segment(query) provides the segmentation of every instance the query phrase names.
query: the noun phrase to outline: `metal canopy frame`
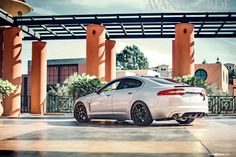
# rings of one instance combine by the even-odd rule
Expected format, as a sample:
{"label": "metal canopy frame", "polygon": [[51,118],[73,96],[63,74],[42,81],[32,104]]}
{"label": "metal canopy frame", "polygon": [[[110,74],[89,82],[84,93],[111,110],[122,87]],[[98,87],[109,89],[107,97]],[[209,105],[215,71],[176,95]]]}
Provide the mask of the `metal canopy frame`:
{"label": "metal canopy frame", "polygon": [[0,25],[4,25],[19,26],[26,34],[23,40],[43,40],[76,39],[86,39],[86,27],[90,24],[101,24],[105,25],[107,38],[119,39],[120,38],[175,38],[175,25],[179,23],[190,23],[194,25],[196,38],[236,38],[236,12],[218,12],[206,13],[202,12],[188,13],[151,13],[129,14],[100,14],[78,15],[69,15],[47,16],[34,16],[12,17],[0,10]]}
{"label": "metal canopy frame", "polygon": [[[1,9],[0,10],[0,29],[2,25],[3,26],[17,26],[13,23],[16,21],[14,21],[15,19],[9,14]],[[28,36],[35,40],[41,40],[40,37],[40,35],[33,30],[28,27],[23,25],[21,27],[20,25],[17,27],[21,28],[24,33]]]}

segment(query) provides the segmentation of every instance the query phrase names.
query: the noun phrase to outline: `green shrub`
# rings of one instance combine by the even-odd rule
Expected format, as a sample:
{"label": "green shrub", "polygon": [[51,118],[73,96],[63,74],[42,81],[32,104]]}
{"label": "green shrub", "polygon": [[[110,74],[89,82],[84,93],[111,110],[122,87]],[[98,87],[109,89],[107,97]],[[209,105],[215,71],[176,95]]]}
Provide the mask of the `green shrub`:
{"label": "green shrub", "polygon": [[6,80],[4,80],[0,79],[0,99],[2,100],[5,95],[9,95],[9,94],[13,93],[16,88],[16,87]]}
{"label": "green shrub", "polygon": [[230,95],[218,89],[216,84],[209,84],[211,85],[207,85],[205,89],[206,92],[208,96],[228,96]]}
{"label": "green shrub", "polygon": [[195,76],[188,75],[188,76],[179,77],[173,78],[177,81],[185,83],[191,86],[201,87],[204,88],[208,96],[226,96],[230,94],[228,94],[223,92],[217,88],[216,84],[207,84],[206,82]]}
{"label": "green shrub", "polygon": [[57,85],[52,85],[48,86],[48,95],[51,96],[63,96],[63,94],[62,89],[60,84],[55,84]]}
{"label": "green shrub", "polygon": [[99,88],[104,85],[103,84],[101,81],[101,80],[94,76],[90,76],[85,74],[80,75],[76,73],[74,73],[68,78],[64,81],[62,85],[58,85],[49,91],[49,94],[52,95],[66,96],[70,96],[74,99],[76,99],[78,98],[92,93],[95,92],[96,88]]}
{"label": "green shrub", "polygon": [[173,78],[177,81],[182,82],[187,84],[191,86],[195,86],[205,88],[207,85],[207,83],[199,78],[195,76],[188,75],[188,76],[179,77]]}

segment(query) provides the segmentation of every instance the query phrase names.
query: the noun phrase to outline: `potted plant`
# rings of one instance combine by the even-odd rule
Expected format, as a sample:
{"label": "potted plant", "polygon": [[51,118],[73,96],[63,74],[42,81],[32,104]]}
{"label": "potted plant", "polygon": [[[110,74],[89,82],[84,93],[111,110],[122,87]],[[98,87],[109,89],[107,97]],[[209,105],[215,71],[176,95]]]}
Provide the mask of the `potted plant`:
{"label": "potted plant", "polygon": [[1,116],[3,112],[2,101],[5,95],[9,95],[9,94],[13,93],[16,88],[16,87],[6,80],[2,80],[0,77],[0,116]]}

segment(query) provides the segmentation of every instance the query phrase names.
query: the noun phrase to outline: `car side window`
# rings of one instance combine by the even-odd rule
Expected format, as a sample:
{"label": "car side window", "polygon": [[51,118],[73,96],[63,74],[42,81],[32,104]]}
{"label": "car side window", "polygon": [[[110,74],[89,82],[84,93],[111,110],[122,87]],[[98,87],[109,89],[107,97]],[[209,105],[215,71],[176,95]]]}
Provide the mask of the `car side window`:
{"label": "car side window", "polygon": [[138,80],[129,78],[128,79],[124,79],[118,87],[118,89],[135,88],[140,87],[142,84],[142,82]]}
{"label": "car side window", "polygon": [[121,81],[122,80],[117,80],[115,81],[110,83],[104,86],[101,91],[109,91],[116,90]]}

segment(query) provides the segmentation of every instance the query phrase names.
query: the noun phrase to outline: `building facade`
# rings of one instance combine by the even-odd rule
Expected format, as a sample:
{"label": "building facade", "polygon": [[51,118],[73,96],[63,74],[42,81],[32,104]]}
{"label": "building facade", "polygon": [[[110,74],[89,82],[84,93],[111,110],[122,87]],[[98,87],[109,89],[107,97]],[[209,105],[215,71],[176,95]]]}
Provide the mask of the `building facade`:
{"label": "building facade", "polygon": [[[76,72],[80,74],[87,72],[86,71],[86,64],[85,66],[86,59],[84,58],[78,58],[76,59],[57,59],[47,60],[47,85],[55,85],[59,83],[63,83],[63,81],[71,75]],[[30,61],[28,61],[28,72],[29,86],[30,86],[31,70],[32,72],[31,66],[32,68],[32,62]]]}
{"label": "building facade", "polygon": [[236,96],[236,79],[233,79],[233,88],[232,95],[235,96]]}
{"label": "building facade", "polygon": [[[47,87],[58,84],[63,83],[64,80],[74,73],[76,73],[81,74],[86,72],[86,59],[84,58],[79,58],[75,59],[57,59],[47,60]],[[22,75],[22,87],[21,87],[23,92],[21,94],[21,108],[22,112],[28,112],[30,106],[31,88],[31,82],[32,66],[32,62],[30,61],[28,61],[28,74],[26,74]]]}
{"label": "building facade", "polygon": [[158,65],[160,66],[150,68],[150,70],[152,70],[160,74],[159,78],[160,77],[168,78],[171,77],[169,67],[169,65],[163,64],[162,65]]}
{"label": "building facade", "polygon": [[233,79],[232,84],[229,84],[229,92],[230,92],[232,96],[236,96],[236,79]]}
{"label": "building facade", "polygon": [[230,71],[234,70],[235,72],[236,68],[236,65],[232,63],[227,63],[225,64],[224,64],[226,68]]}
{"label": "building facade", "polygon": [[195,76],[196,76],[200,78],[208,84],[217,84],[215,85],[219,88],[218,89],[226,93],[229,93],[229,89],[228,84],[229,80],[228,75],[228,71],[226,67],[223,64],[217,63],[213,64],[195,64]]}

